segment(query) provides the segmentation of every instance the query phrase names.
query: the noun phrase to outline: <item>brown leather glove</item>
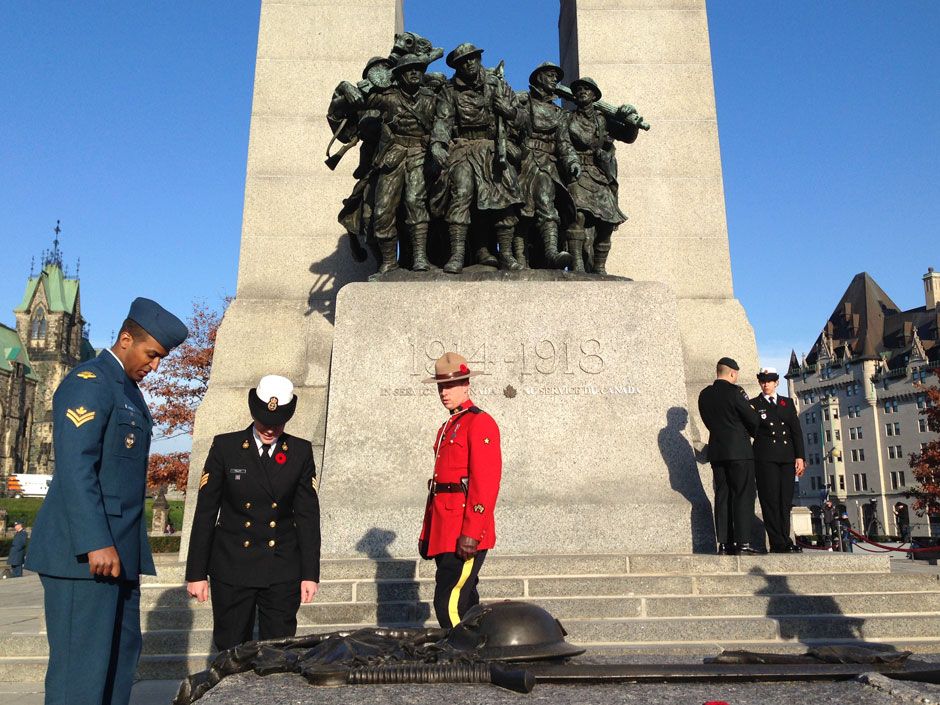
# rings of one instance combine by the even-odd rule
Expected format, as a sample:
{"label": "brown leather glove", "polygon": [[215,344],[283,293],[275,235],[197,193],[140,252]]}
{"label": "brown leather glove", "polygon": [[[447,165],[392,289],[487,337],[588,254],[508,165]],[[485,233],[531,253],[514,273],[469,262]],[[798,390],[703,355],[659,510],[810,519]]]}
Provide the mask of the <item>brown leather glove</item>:
{"label": "brown leather glove", "polygon": [[456,548],[456,552],[459,557],[464,560],[471,558],[476,554],[479,541],[470,537],[462,534],[458,539]]}

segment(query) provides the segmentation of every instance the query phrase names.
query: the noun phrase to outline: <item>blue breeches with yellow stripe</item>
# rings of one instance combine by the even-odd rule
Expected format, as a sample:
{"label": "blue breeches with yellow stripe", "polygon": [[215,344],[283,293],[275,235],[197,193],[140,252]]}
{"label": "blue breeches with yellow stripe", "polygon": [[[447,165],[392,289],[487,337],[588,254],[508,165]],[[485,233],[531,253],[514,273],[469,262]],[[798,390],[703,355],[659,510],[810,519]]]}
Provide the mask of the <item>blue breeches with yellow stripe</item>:
{"label": "blue breeches with yellow stripe", "polygon": [[465,561],[453,553],[439,554],[434,557],[437,565],[434,601],[435,614],[442,628],[451,628],[458,623],[469,609],[480,601],[477,589],[478,575],[484,561],[487,550],[477,552],[475,556]]}

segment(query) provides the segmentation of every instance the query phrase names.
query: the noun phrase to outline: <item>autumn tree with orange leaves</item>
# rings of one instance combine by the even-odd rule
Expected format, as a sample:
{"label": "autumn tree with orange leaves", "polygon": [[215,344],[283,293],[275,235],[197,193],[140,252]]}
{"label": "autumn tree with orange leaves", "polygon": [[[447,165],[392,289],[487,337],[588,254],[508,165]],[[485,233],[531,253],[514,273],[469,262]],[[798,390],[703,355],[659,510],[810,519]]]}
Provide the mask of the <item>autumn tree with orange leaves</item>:
{"label": "autumn tree with orange leaves", "polygon": [[[147,376],[141,386],[152,400],[151,412],[162,440],[192,433],[195,413],[208,388],[216,336],[224,311],[217,311],[200,302],[194,302],[192,314],[187,321],[190,336],[162,360],[158,371]],[[164,484],[185,492],[188,478],[190,452],[185,450],[165,453],[154,453],[150,456],[148,470],[148,486],[153,490]]]}
{"label": "autumn tree with orange leaves", "polygon": [[[912,454],[910,458],[910,466],[913,470],[914,478],[919,484],[909,492],[908,496],[914,498],[913,508],[919,515],[940,513],[940,437],[926,443],[920,451]],[[929,431],[935,434],[940,434],[940,387],[930,387],[925,390],[928,401],[927,407],[920,412],[926,417]]]}

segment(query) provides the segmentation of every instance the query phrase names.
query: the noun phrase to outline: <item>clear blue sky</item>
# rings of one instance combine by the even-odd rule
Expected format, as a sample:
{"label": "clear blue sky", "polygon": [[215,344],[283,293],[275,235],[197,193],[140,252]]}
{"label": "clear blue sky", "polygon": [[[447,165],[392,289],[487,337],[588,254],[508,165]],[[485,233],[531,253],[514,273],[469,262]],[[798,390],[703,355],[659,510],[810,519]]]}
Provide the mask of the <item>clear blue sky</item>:
{"label": "clear blue sky", "polygon": [[[148,295],[185,314],[194,298],[214,304],[235,288],[259,8],[258,0],[140,3],[33,0],[0,4],[0,236],[0,320],[11,325],[32,257],[50,245],[55,219],[62,219],[62,249],[69,264],[81,257],[83,307],[96,345],[105,344],[135,295]],[[735,291],[750,315],[765,364],[783,364],[791,348],[807,350],[853,275],[866,269],[903,308],[923,304],[920,278],[928,266],[940,267],[940,41],[940,1],[848,2],[714,0],[708,5]],[[406,0],[407,26],[448,49],[467,39],[486,47],[489,60],[507,59],[507,76],[520,89],[533,64],[557,56],[556,4],[548,0],[449,2],[442,0]],[[455,11],[469,6],[479,12],[466,18]],[[483,18],[487,8],[498,15],[498,23]]]}

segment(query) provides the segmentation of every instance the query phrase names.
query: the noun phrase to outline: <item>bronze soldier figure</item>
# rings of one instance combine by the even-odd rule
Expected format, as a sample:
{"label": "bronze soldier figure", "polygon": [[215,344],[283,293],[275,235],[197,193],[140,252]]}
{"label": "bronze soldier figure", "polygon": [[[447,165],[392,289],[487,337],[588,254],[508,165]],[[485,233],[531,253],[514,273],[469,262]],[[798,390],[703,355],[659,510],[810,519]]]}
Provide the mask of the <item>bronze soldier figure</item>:
{"label": "bronze soldier figure", "polygon": [[364,261],[367,257],[366,244],[372,240],[372,192],[374,184],[372,165],[381,132],[381,122],[379,110],[361,110],[362,96],[367,96],[390,89],[392,81],[392,68],[395,62],[385,57],[376,56],[369,59],[362,73],[362,80],[355,85],[343,80],[334,91],[328,111],[327,118],[336,139],[344,143],[344,147],[326,159],[327,166],[333,170],[346,152],[359,143],[360,148],[359,163],[353,174],[357,181],[349,197],[345,199],[337,219],[348,233],[350,246],[356,261]]}
{"label": "bronze soldier figure", "polygon": [[435,108],[435,94],[422,85],[426,65],[423,59],[408,53],[399,58],[393,70],[395,83],[390,90],[366,96],[350,92],[350,101],[364,109],[377,111],[382,121],[381,132],[372,165],[375,176],[373,195],[373,230],[382,258],[379,274],[398,268],[398,247],[396,221],[400,204],[404,205],[405,217],[404,221],[410,232],[413,255],[412,270],[425,272],[430,267],[425,255],[429,220],[424,165]]}
{"label": "bronze soldier figure", "polygon": [[[514,93],[503,79],[483,67],[481,61],[483,50],[465,42],[449,53],[445,61],[456,73],[442,88],[436,103],[436,116],[431,137],[431,156],[438,168],[443,170],[440,208],[448,225],[451,253],[443,271],[459,274],[463,268],[468,234],[474,209],[478,220],[485,218],[494,227],[499,248],[498,263],[501,268],[515,270],[522,268],[511,252],[514,229],[518,221],[514,208],[521,200],[516,169],[503,155],[504,149],[497,149],[497,135],[506,128],[521,129],[524,125],[524,112],[519,109]],[[478,263],[497,264],[486,247],[477,251]]]}
{"label": "bronze soldier figure", "polygon": [[[567,229],[568,248],[574,259],[573,271],[585,271],[584,254],[586,239],[594,273],[606,275],[606,262],[611,246],[612,231],[627,219],[618,206],[617,164],[613,140],[619,140],[629,144],[636,140],[639,128],[635,123],[610,121],[593,105],[602,98],[601,90],[591,78],[584,77],[572,82],[571,87],[577,107],[568,117],[567,124],[570,140],[580,159],[582,173],[568,186],[577,208],[576,221]],[[593,230],[593,237],[588,241],[588,230]]]}
{"label": "bronze soldier figure", "polygon": [[543,62],[529,76],[529,91],[517,94],[520,104],[527,114],[527,125],[524,134],[522,163],[519,180],[524,201],[520,210],[521,217],[520,232],[525,239],[534,224],[540,233],[544,249],[544,267],[562,269],[572,265],[572,256],[567,252],[558,250],[560,216],[557,204],[561,202],[570,222],[575,216],[574,203],[559,173],[558,163],[576,180],[581,174],[580,161],[569,139],[565,112],[554,102],[556,85],[564,77],[561,67],[551,62]]}

